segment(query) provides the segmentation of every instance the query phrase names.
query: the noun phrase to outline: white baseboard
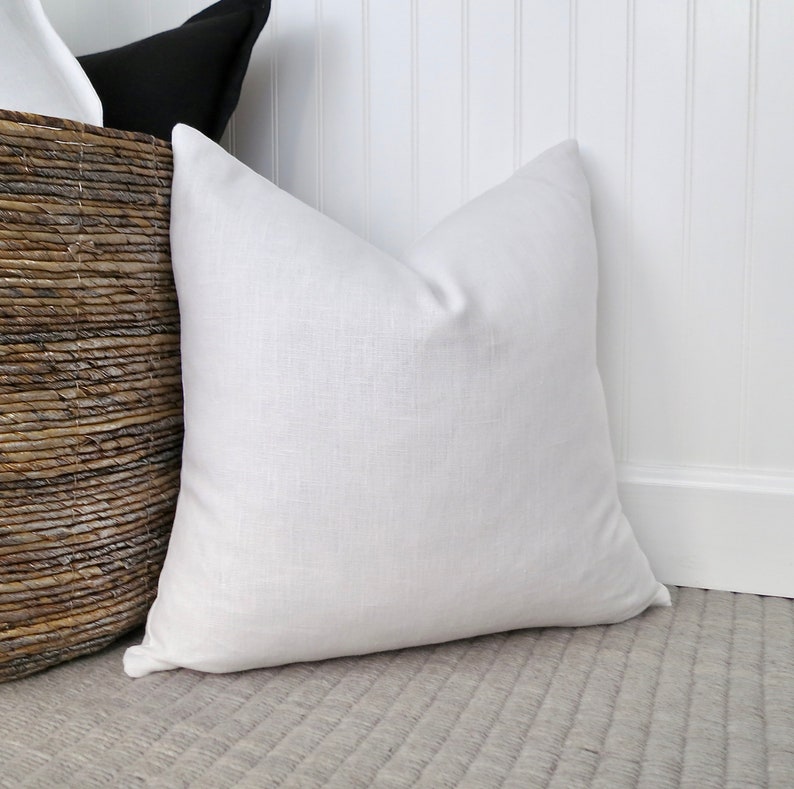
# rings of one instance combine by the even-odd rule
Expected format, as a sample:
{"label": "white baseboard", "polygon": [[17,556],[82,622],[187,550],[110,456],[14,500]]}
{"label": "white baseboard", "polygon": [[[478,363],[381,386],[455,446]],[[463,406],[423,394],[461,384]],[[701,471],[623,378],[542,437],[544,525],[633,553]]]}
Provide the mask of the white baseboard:
{"label": "white baseboard", "polygon": [[645,466],[621,463],[618,467],[619,492],[624,509],[659,581],[667,584],[753,593],[794,598],[794,476],[712,469]]}

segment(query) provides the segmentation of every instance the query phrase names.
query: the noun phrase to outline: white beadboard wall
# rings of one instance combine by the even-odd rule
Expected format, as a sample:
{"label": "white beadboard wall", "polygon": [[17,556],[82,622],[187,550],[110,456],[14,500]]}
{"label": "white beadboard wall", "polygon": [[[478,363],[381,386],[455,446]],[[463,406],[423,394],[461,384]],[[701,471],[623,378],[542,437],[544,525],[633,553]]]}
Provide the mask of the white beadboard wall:
{"label": "white beadboard wall", "polygon": [[[447,212],[510,174],[514,167],[565,137],[578,138],[593,192],[601,264],[599,350],[625,507],[661,581],[794,597],[794,47],[794,3],[790,0],[277,0],[255,54],[227,144],[247,164],[387,251],[397,253]],[[210,0],[45,0],[44,6],[69,45],[79,53],[110,47],[180,23]]]}

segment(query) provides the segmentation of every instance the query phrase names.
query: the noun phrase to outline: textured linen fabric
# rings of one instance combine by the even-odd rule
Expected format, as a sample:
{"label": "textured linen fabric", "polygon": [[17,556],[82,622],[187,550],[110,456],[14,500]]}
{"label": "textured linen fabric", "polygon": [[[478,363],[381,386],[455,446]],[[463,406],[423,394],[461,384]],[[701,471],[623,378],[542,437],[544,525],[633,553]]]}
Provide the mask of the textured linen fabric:
{"label": "textured linen fabric", "polygon": [[595,624],[623,620],[654,604],[669,604],[668,591],[655,580],[618,502],[602,387],[595,360],[596,253],[587,186],[574,141],[560,144],[439,224],[400,260],[393,259],[260,177],[194,130],[178,125],[173,135],[172,252],[181,315],[185,429],[182,482],[172,537],[144,642],[126,653],[125,668],[132,677],[179,666],[222,672],[423,644],[530,626]]}
{"label": "textured linen fabric", "polygon": [[169,139],[173,127],[179,122],[191,125],[216,140],[220,139],[237,104],[253,47],[267,20],[270,10],[270,0],[220,0],[193,16],[180,26],[111,50],[82,56],[78,58],[102,99],[107,125],[115,128],[152,134],[162,139]]}
{"label": "textured linen fabric", "polygon": [[653,608],[621,624],[580,628],[529,629],[413,649],[225,675],[167,671],[132,682],[119,671],[122,652],[129,639],[103,653],[70,662],[37,675],[0,686],[0,788],[121,787],[216,789],[239,787],[298,789],[497,789],[585,789],[791,789],[794,780],[794,600],[673,587],[673,608]]}
{"label": "textured linen fabric", "polygon": [[102,105],[86,74],[49,22],[39,0],[1,0],[0,5],[0,108],[74,120],[94,125],[102,125]]}

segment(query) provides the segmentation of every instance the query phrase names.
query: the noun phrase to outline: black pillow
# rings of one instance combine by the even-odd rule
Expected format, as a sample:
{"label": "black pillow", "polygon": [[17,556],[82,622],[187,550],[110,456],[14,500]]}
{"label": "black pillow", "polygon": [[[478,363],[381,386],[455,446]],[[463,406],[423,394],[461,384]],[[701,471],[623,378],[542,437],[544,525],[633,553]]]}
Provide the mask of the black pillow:
{"label": "black pillow", "polygon": [[253,47],[269,15],[271,0],[220,0],[192,17],[181,26],[113,50],[82,56],[78,59],[102,101],[105,126],[130,131],[144,132],[169,141],[174,124],[184,123],[194,127],[216,141],[220,139],[236,106]]}

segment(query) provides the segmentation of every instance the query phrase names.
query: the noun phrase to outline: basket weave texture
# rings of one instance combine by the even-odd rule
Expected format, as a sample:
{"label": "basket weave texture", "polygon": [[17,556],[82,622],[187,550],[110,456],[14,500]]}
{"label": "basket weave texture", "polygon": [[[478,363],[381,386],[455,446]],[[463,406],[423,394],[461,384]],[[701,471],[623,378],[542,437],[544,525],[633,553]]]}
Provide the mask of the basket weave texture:
{"label": "basket weave texture", "polygon": [[149,136],[88,126],[65,120],[0,111],[0,681],[19,677],[100,648],[142,621],[153,599],[168,540],[178,489],[182,433],[182,410],[179,359],[179,320],[169,252],[169,211],[172,158],[169,144]]}

